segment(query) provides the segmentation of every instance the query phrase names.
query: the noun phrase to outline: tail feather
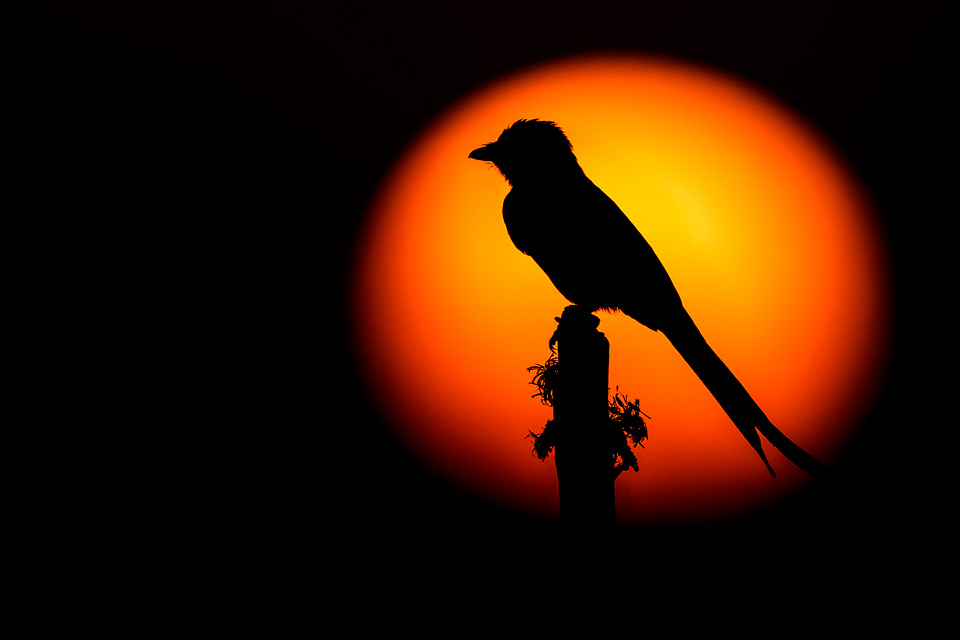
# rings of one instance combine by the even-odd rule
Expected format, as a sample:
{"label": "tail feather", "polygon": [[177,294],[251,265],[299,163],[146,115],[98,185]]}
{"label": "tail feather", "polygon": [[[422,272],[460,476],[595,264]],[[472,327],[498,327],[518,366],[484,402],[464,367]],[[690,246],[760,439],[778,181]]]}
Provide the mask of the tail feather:
{"label": "tail feather", "polygon": [[707,343],[689,315],[684,310],[681,317],[667,327],[662,327],[662,331],[709,390],[746,439],[759,455],[772,476],[776,475],[763,450],[758,431],[789,460],[802,469],[815,476],[826,475],[826,466],[793,442],[770,421],[742,385]]}

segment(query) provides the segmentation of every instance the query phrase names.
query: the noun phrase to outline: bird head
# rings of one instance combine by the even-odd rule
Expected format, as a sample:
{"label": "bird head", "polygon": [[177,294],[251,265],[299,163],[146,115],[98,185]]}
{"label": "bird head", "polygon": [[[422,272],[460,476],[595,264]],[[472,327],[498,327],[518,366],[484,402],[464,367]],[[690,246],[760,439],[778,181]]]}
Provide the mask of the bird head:
{"label": "bird head", "polygon": [[504,176],[509,183],[513,185],[543,177],[558,177],[564,175],[573,167],[579,169],[571,144],[562,130],[555,122],[536,119],[521,119],[505,129],[496,141],[484,145],[474,150],[469,154],[469,158],[493,163]]}

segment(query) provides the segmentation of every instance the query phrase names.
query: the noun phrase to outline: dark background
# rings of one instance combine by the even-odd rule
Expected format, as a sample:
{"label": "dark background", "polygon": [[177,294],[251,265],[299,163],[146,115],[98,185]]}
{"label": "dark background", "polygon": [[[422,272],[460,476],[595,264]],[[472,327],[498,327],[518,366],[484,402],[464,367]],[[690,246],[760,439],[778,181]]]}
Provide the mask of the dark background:
{"label": "dark background", "polygon": [[[838,466],[836,480],[762,513],[698,528],[625,530],[609,564],[631,575],[783,571],[775,577],[788,582],[801,575],[868,581],[914,565],[937,535],[943,488],[927,475],[933,442],[917,440],[918,433],[943,427],[929,416],[929,373],[908,342],[918,308],[930,315],[931,251],[916,252],[945,209],[937,149],[944,138],[946,41],[933,28],[945,19],[938,3],[843,3],[810,1],[784,3],[481,3],[421,2],[378,5],[293,2],[41,2],[5,21],[5,214],[10,226],[11,315],[22,322],[12,339],[27,351],[18,388],[33,410],[28,430],[42,435],[25,451],[30,468],[19,487],[45,489],[44,511],[57,519],[46,535],[82,531],[134,557],[230,579],[266,572],[328,571],[342,559],[361,575],[368,567],[384,579],[433,569],[470,581],[495,557],[519,571],[538,573],[555,562],[556,523],[501,510],[447,486],[420,469],[373,412],[349,351],[345,301],[353,240],[375,186],[417,131],[464,94],[516,69],[578,52],[631,51],[666,55],[729,72],[760,86],[799,113],[836,145],[868,190],[885,231],[895,276],[896,330],[890,373],[861,435]],[[929,322],[917,326],[928,347],[943,350]]]}

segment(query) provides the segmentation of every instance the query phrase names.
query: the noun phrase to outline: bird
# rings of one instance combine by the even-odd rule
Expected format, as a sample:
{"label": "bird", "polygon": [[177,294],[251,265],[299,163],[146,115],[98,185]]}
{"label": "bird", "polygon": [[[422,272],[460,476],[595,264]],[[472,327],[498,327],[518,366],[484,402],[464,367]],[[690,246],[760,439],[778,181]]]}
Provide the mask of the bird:
{"label": "bird", "polygon": [[681,296],[652,247],[615,202],[588,178],[575,156],[572,145],[562,128],[554,120],[521,119],[506,127],[497,139],[470,151],[468,158],[493,164],[510,186],[501,210],[508,235],[518,250],[531,257],[568,301],[591,313],[598,311],[622,312],[651,330],[663,333],[720,405],[758,455],[772,476],[777,476],[764,451],[760,434],[798,468],[818,477],[826,475],[826,466],[791,440],[771,422],[734,374],[711,348],[682,303]]}

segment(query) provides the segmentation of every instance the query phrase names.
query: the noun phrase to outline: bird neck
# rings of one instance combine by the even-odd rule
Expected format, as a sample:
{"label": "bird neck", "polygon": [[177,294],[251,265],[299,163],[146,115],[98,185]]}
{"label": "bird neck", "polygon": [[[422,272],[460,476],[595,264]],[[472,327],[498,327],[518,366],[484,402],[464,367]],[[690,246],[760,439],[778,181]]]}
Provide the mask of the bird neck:
{"label": "bird neck", "polygon": [[585,175],[579,164],[575,162],[571,163],[540,165],[534,169],[526,168],[522,171],[501,171],[512,187],[522,187],[548,185],[555,185],[573,180],[583,179]]}

